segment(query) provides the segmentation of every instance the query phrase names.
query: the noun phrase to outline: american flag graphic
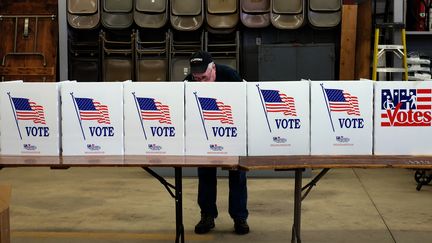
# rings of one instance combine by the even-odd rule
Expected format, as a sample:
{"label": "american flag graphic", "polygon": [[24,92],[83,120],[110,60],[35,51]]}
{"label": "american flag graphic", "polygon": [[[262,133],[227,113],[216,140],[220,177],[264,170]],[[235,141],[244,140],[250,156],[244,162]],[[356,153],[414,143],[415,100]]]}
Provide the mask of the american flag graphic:
{"label": "american flag graphic", "polygon": [[231,106],[227,105],[226,105],[222,102],[217,101],[215,98],[210,98],[198,97],[199,102],[202,109],[204,120],[218,120],[223,124],[234,124],[233,122],[232,111]]}
{"label": "american flag graphic", "polygon": [[141,117],[144,120],[155,120],[160,122],[158,123],[162,123],[171,124],[170,109],[168,105],[165,105],[160,102],[159,102],[152,98],[148,98],[136,97],[140,109]]}
{"label": "american flag graphic", "polygon": [[78,107],[79,112],[81,121],[82,120],[93,120],[99,122],[97,123],[106,124],[110,124],[110,122],[108,106],[96,101],[91,98],[74,98]]}
{"label": "american flag graphic", "polygon": [[296,116],[296,112],[294,98],[281,93],[277,90],[260,90],[262,94],[267,112],[280,112],[287,116]]}
{"label": "american flag graphic", "polygon": [[44,107],[33,102],[26,98],[12,98],[12,101],[15,108],[15,112],[16,114],[17,120],[30,120],[32,121],[36,124],[46,124],[44,111]]}
{"label": "american flag graphic", "polygon": [[356,96],[352,96],[352,95],[339,89],[325,89],[325,92],[327,96],[329,104],[330,110],[330,111],[337,112],[345,112],[349,115],[353,115],[360,116],[360,112],[358,104],[358,99]]}

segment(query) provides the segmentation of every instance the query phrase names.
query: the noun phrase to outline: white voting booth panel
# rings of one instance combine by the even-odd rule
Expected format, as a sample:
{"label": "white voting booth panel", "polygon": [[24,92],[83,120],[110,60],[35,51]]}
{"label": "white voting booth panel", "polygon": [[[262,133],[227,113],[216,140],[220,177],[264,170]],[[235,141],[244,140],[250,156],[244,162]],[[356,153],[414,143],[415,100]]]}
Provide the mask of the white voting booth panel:
{"label": "white voting booth panel", "polygon": [[310,151],[310,131],[309,92],[309,81],[292,81],[288,82],[247,82],[247,122],[248,128],[247,132],[248,150],[248,155],[252,156],[267,155],[309,155]]}
{"label": "white voting booth panel", "polygon": [[375,109],[374,151],[375,155],[432,155],[432,117],[431,113],[432,107],[432,81],[418,81],[414,82],[402,81],[393,81],[391,82],[376,82],[375,87]]}
{"label": "white voting booth panel", "polygon": [[91,82],[87,83],[67,82],[61,82],[62,116],[62,148],[64,156],[75,155],[123,155],[123,84],[120,82]]}
{"label": "white voting booth panel", "polygon": [[184,155],[184,82],[126,82],[124,85],[124,131],[125,155]]}
{"label": "white voting booth panel", "polygon": [[228,155],[237,156],[246,156],[246,82],[186,82],[185,87],[185,112],[186,128],[185,132],[186,148],[186,155],[216,155],[224,156]]}
{"label": "white voting booth panel", "polygon": [[3,155],[45,155],[52,156],[59,155],[60,151],[59,120],[59,92],[57,83],[24,83],[21,81],[2,82],[1,89],[1,97],[0,101],[1,105],[1,146]]}
{"label": "white voting booth panel", "polygon": [[372,141],[373,123],[372,119],[373,109],[373,81],[311,81],[311,155],[367,155],[372,154]]}

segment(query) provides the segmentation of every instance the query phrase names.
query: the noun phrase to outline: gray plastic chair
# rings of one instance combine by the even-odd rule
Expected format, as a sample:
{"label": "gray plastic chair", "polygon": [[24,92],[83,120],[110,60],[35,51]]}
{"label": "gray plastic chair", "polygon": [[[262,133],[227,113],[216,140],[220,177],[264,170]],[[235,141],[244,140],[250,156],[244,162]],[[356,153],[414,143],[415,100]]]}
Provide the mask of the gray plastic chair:
{"label": "gray plastic chair", "polygon": [[204,39],[202,31],[195,31],[190,33],[190,35],[185,35],[180,33],[172,32],[170,34],[170,57],[169,61],[170,65],[170,81],[182,81],[189,72],[190,70],[189,59],[192,54],[193,53],[200,50],[204,50]]}
{"label": "gray plastic chair", "polygon": [[140,27],[145,28],[161,28],[166,24],[168,17],[167,8],[168,10],[168,0],[157,0],[159,1],[151,0],[135,0],[134,16],[134,20],[136,24]]}
{"label": "gray plastic chair", "polygon": [[273,26],[279,29],[297,29],[304,25],[305,13],[305,5],[304,0],[271,0],[271,22]]}
{"label": "gray plastic chair", "polygon": [[100,22],[99,0],[67,0],[67,19],[69,24],[72,28],[79,29],[93,29],[98,27]]}
{"label": "gray plastic chair", "polygon": [[133,23],[133,0],[102,0],[102,19],[101,21],[103,26],[109,29],[125,29],[130,27]]}
{"label": "gray plastic chair", "polygon": [[238,0],[206,0],[206,18],[207,24],[211,29],[232,31],[236,26],[239,20]]}
{"label": "gray plastic chair", "polygon": [[196,30],[202,26],[204,18],[204,13],[203,0],[170,0],[170,21],[173,28],[180,31],[192,31]]}
{"label": "gray plastic chair", "polygon": [[102,81],[119,81],[132,80],[134,79],[133,74],[133,64],[134,34],[132,34],[128,40],[117,40],[113,41],[108,39],[105,32],[101,32],[100,36],[102,45]]}
{"label": "gray plastic chair", "polygon": [[[168,33],[163,32],[160,36],[155,33],[140,33],[138,30],[136,34],[135,57],[135,63],[136,81],[168,81],[168,58],[169,38]],[[151,39],[142,39],[142,36],[155,37]]]}
{"label": "gray plastic chair", "polygon": [[337,26],[341,20],[341,14],[342,0],[325,0],[327,1],[319,0],[309,0],[309,4],[308,19],[311,25],[315,27],[322,28],[329,28]]}
{"label": "gray plastic chair", "polygon": [[261,28],[266,27],[270,25],[270,0],[240,0],[240,17],[241,21],[246,27],[253,28]]}

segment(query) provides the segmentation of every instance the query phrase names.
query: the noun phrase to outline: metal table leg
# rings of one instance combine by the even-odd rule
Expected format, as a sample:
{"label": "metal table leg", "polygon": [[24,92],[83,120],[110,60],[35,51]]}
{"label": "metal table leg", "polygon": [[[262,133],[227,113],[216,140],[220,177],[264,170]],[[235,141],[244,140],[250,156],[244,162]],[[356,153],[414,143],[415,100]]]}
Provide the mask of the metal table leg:
{"label": "metal table leg", "polygon": [[[161,182],[161,183],[175,200],[176,216],[176,238],[175,242],[177,243],[181,242],[185,242],[184,235],[183,215],[182,206],[182,167],[175,167],[175,185],[173,185],[165,180],[165,179],[149,168],[147,167],[141,167],[148,173]],[[174,194],[172,190],[175,190]]]}
{"label": "metal table leg", "polygon": [[175,190],[176,211],[176,243],[180,242],[184,242],[184,228],[183,221],[182,200],[182,168],[180,167],[176,167],[175,170],[175,184],[176,192]]}
{"label": "metal table leg", "polygon": [[[301,243],[301,208],[302,200],[305,199],[311,190],[316,184],[329,170],[328,168],[324,169],[317,175],[306,185],[302,188],[302,174],[305,169],[299,168],[301,169],[295,169],[295,178],[294,201],[294,217],[292,230],[292,234],[291,243]],[[302,191],[306,190],[304,194],[302,196]]]}
{"label": "metal table leg", "polygon": [[301,241],[301,234],[300,236],[301,228],[301,203],[302,199],[301,195],[302,187],[302,177],[303,169],[295,169],[295,181],[294,202],[294,217],[292,231],[292,237],[291,242],[294,243],[300,243]]}

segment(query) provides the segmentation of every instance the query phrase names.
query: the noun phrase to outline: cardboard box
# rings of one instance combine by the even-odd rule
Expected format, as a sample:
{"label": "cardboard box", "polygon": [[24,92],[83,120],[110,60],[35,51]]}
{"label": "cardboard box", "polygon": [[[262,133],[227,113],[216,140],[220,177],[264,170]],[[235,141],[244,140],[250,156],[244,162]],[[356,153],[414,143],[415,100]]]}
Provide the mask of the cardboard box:
{"label": "cardboard box", "polygon": [[185,87],[185,97],[186,105],[185,110],[186,128],[185,132],[186,142],[186,155],[206,155],[225,156],[229,155],[238,156],[246,155],[246,82],[186,82]]}
{"label": "cardboard box", "polygon": [[374,153],[377,155],[432,155],[431,145],[432,129],[432,107],[432,82],[428,81],[419,81],[413,82],[401,81],[383,82],[376,82],[375,87],[375,106]]}
{"label": "cardboard box", "polygon": [[62,82],[60,86],[61,91],[62,109],[62,151],[64,156],[75,155],[123,155],[123,83],[119,82],[90,82],[86,83],[68,82]]}
{"label": "cardboard box", "polygon": [[309,81],[292,81],[288,82],[247,82],[247,119],[248,130],[247,134],[248,140],[248,155],[252,156],[267,155],[309,155],[310,151],[310,134]]}
{"label": "cardboard box", "polygon": [[368,155],[372,154],[372,139],[373,123],[372,118],[373,110],[373,85],[372,81],[311,81],[311,155]]}
{"label": "cardboard box", "polygon": [[9,185],[0,185],[0,243],[9,243],[10,241],[10,218],[9,209],[11,194],[11,186]]}
{"label": "cardboard box", "polygon": [[59,108],[59,92],[57,83],[25,83],[19,82],[11,82],[3,83],[1,87],[1,139],[2,155],[47,155],[52,156],[59,155],[60,147]]}
{"label": "cardboard box", "polygon": [[124,84],[124,131],[125,155],[184,155],[184,82],[128,82]]}

